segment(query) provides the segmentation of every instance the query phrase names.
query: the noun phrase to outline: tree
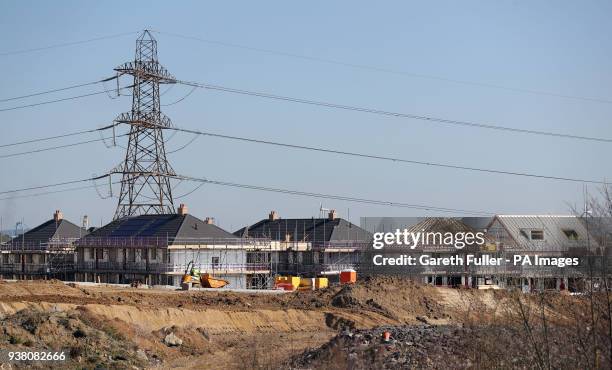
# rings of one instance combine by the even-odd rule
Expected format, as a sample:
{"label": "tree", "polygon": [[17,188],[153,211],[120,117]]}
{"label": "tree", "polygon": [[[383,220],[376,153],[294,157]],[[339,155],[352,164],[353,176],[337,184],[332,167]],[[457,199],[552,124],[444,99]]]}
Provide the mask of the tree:
{"label": "tree", "polygon": [[[598,313],[602,313],[607,325],[608,355],[611,362],[612,360],[612,298],[610,292],[612,285],[610,279],[611,265],[612,231],[612,185],[604,184],[594,196],[585,191],[585,206],[581,213],[574,208],[574,213],[581,217],[587,229],[588,237],[593,237],[597,243],[598,249],[594,251],[594,255],[588,255],[589,279],[590,279],[588,292],[590,304],[591,327],[594,329],[597,324],[595,320]],[[597,347],[595,330],[592,330],[593,352],[593,366],[597,367],[598,354],[595,347]],[[596,282],[601,284],[596,287]]]}

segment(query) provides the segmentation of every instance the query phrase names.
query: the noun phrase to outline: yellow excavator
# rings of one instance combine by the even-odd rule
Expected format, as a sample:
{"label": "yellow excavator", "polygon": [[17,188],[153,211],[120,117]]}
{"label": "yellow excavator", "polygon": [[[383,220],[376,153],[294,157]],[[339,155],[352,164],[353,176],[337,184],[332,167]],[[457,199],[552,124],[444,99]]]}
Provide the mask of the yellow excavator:
{"label": "yellow excavator", "polygon": [[208,288],[222,288],[230,283],[226,280],[215,278],[210,274],[206,273],[201,273],[199,269],[194,267],[194,261],[190,261],[187,266],[184,274],[182,278],[182,284],[190,284],[193,286],[198,286]]}

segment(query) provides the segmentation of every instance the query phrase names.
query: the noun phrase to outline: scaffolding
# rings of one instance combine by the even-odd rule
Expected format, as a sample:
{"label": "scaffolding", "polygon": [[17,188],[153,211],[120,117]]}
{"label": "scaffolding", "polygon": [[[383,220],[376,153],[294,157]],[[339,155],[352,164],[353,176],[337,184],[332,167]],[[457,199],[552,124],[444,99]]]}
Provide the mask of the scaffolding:
{"label": "scaffolding", "polygon": [[21,242],[17,239],[14,239],[10,242],[0,245],[0,274],[4,277],[19,279],[51,279],[72,280],[74,275],[74,264],[75,242],[79,239],[75,238],[53,238],[46,242]]}
{"label": "scaffolding", "polygon": [[284,274],[307,277],[313,277],[325,275],[339,275],[340,271],[351,270],[356,270],[360,264],[360,259],[363,252],[372,243],[361,240],[341,240],[337,241],[299,243],[295,242],[284,242],[280,243],[284,246],[284,253],[279,254],[277,267],[280,274]]}
{"label": "scaffolding", "polygon": [[[233,288],[262,289],[271,287],[277,269],[275,260],[272,256],[272,242],[268,239],[212,238],[130,237],[85,237],[77,243],[77,258],[76,271],[80,274],[92,274],[91,279],[120,283],[130,279],[166,285],[176,285],[187,269],[192,267],[198,269],[203,273],[209,273],[215,276],[231,280]],[[88,251],[91,258],[87,258],[86,251]]]}

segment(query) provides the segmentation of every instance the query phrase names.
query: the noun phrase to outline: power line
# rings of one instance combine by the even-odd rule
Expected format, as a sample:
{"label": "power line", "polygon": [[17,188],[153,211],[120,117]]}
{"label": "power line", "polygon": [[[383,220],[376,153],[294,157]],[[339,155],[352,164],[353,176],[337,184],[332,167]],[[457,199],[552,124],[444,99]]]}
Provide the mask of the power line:
{"label": "power line", "polygon": [[[392,201],[387,201],[364,198],[343,196],[323,193],[318,193],[253,185],[236,183],[185,176],[176,175],[170,177],[175,179],[216,185],[237,188],[254,190],[284,194],[337,200],[357,203],[424,210],[448,213],[456,213],[480,215],[485,215],[489,216],[495,214],[494,212],[461,209],[457,208],[449,208],[420,204],[414,204]],[[4,191],[0,191],[0,194],[10,194],[25,191],[35,190],[79,183],[98,180],[109,177],[110,173],[85,179],[68,181],[57,183],[10,190]],[[19,197],[38,196],[33,194],[19,195]],[[87,187],[79,187],[74,190],[84,189]],[[0,200],[10,199],[11,197],[5,197]],[[70,191],[67,188],[60,191]],[[192,191],[199,189],[198,187]]]}
{"label": "power line", "polygon": [[92,177],[91,178],[61,182],[52,184],[42,185],[29,187],[10,190],[4,191],[0,191],[0,194],[5,194],[18,193],[16,192],[35,190],[60,186],[73,184],[91,181],[97,180],[111,176],[108,174],[104,174],[104,175]]}
{"label": "power line", "polygon": [[504,90],[508,91],[556,97],[560,98],[611,104],[612,100],[603,98],[589,97],[557,93],[548,91],[520,88],[460,79],[456,79],[424,74],[421,74],[362,64],[346,62],[318,57],[299,54],[238,44],[213,40],[167,32],[155,31],[157,33],[174,37],[192,40],[210,44],[233,48],[243,49],[257,52],[277,55],[305,60],[337,65],[364,70],[368,70],[385,73],[434,80],[487,88]]}
{"label": "power line", "polygon": [[69,188],[65,189],[50,191],[41,192],[32,194],[16,195],[5,197],[0,198],[0,201],[5,200],[10,200],[24,198],[35,197],[53,194],[61,193],[65,192],[82,190],[86,189],[95,188],[98,186],[94,185],[88,185],[86,186],[82,186]]}
{"label": "power line", "polygon": [[[0,198],[0,201],[5,200],[10,200],[24,198],[35,197],[72,191],[76,191],[95,188],[97,190],[99,186],[94,183],[93,185],[88,185],[63,189],[59,190],[47,191],[30,194],[13,195],[5,197]],[[117,184],[120,182],[114,182],[111,184]],[[87,179],[83,181],[88,181]],[[93,181],[95,180],[90,180]]]}
{"label": "power line", "polygon": [[83,87],[97,84],[106,82],[117,78],[117,76],[113,76],[108,78],[107,78],[96,81],[78,84],[73,85],[65,87],[48,90],[44,91],[15,97],[0,99],[0,102],[4,102],[22,99],[52,93]]}
{"label": "power line", "polygon": [[203,186],[207,183],[203,182],[197,186],[193,189],[183,194],[178,196],[174,196],[175,201],[176,200],[181,199],[190,195],[201,188]]}
{"label": "power line", "polygon": [[[169,106],[174,105],[184,100],[188,97],[198,88],[197,86],[193,86],[191,90],[189,92],[179,99],[173,102],[166,104],[161,104],[161,106]],[[175,85],[171,85],[171,87],[169,88],[171,88]]]}
{"label": "power line", "polygon": [[199,136],[200,135],[194,135],[187,143],[178,148],[167,152],[167,154],[172,154],[180,151],[184,149],[193,143]]}
{"label": "power line", "polygon": [[440,118],[437,117],[395,112],[369,108],[344,105],[329,102],[312,100],[252,91],[232,88],[216,85],[185,81],[176,81],[179,83],[190,86],[197,86],[206,89],[277,100],[344,110],[361,112],[401,118],[405,118],[452,125],[503,131],[563,138],[610,143],[612,139],[560,133],[555,132],[524,129],[480,123],[474,122]]}
{"label": "power line", "polygon": [[[92,143],[97,142],[104,141],[107,139],[112,139],[112,137],[103,137],[101,138],[83,141],[67,144],[38,149],[8,154],[0,155],[0,159],[15,157],[19,156],[26,155],[55,150],[73,147]],[[128,136],[129,133],[125,134],[117,135],[116,137]]]}
{"label": "power line", "polygon": [[[107,90],[100,91],[91,93],[68,97],[59,99],[51,100],[35,103],[12,107],[0,109],[0,112],[9,111],[27,108],[44,105],[60,102],[88,97],[107,93]],[[119,90],[128,89],[134,86],[126,86],[124,87],[120,87]]]}
{"label": "power line", "polygon": [[464,166],[445,163],[441,163],[421,161],[400,158],[337,150],[333,149],[318,147],[283,143],[279,142],[227,135],[195,130],[172,127],[168,127],[167,129],[193,134],[233,140],[261,144],[312,151],[356,157],[389,161],[399,163],[404,163],[445,168],[470,171],[517,176],[537,178],[573,182],[601,184],[607,184],[603,181],[600,181],[565,177],[553,176],[511,171]]}
{"label": "power line", "polygon": [[413,204],[391,201],[378,200],[321,193],[317,193],[261,186],[235,183],[184,176],[177,176],[177,178],[188,181],[201,182],[209,184],[246,189],[270,192],[309,197],[321,198],[367,204],[416,209],[422,210],[435,211],[447,213],[456,213],[491,216],[496,213],[491,212],[439,207],[420,204]]}
{"label": "power line", "polygon": [[121,33],[94,38],[83,40],[76,41],[57,44],[40,47],[20,50],[5,52],[0,53],[0,56],[7,56],[34,52],[52,49],[65,47],[82,44],[103,40],[117,38],[138,33],[139,32],[124,32],[126,33]]}
{"label": "power line", "polygon": [[20,145],[32,143],[52,140],[62,138],[85,134],[90,133],[101,131],[114,127],[117,124],[113,124],[101,128],[85,130],[72,132],[64,134],[53,136],[34,139],[11,143],[5,144],[0,144],[0,148]]}
{"label": "power line", "polygon": [[[188,143],[190,144],[200,135],[232,140],[261,144],[327,153],[364,158],[389,161],[399,163],[405,163],[470,171],[538,178],[574,182],[605,184],[605,182],[601,181],[561,177],[518,172],[462,166],[443,163],[427,162],[398,158],[337,150],[325,148],[291,144],[234,136],[213,133],[209,132],[172,127],[167,129],[177,132],[191,133],[197,135]],[[0,159],[65,148],[112,139],[112,137],[102,137],[104,138],[90,140],[45,148],[4,155],[0,155]],[[100,129],[83,131],[84,132],[90,132],[102,130],[112,127],[112,125]],[[118,137],[126,136],[130,134],[124,134],[115,136]],[[183,196],[190,195],[192,191]],[[60,137],[67,136],[62,134]],[[43,140],[48,138],[38,139]]]}

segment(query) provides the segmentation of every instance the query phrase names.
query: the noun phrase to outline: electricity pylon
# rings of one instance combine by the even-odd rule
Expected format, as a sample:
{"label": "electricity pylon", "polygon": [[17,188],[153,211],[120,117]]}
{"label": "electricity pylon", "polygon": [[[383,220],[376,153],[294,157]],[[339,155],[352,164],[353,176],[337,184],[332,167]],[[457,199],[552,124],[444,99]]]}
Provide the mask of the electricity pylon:
{"label": "electricity pylon", "polygon": [[157,51],[157,42],[148,30],[145,30],[136,42],[135,60],[114,68],[119,76],[126,74],[133,76],[132,111],[117,116],[115,123],[130,124],[129,141],[124,162],[111,172],[122,175],[118,205],[113,219],[146,214],[166,214],[175,213],[170,179],[176,175],[167,160],[164,139],[164,127],[171,127],[171,120],[160,111],[160,84],[169,84],[176,83],[175,78],[158,62]]}

